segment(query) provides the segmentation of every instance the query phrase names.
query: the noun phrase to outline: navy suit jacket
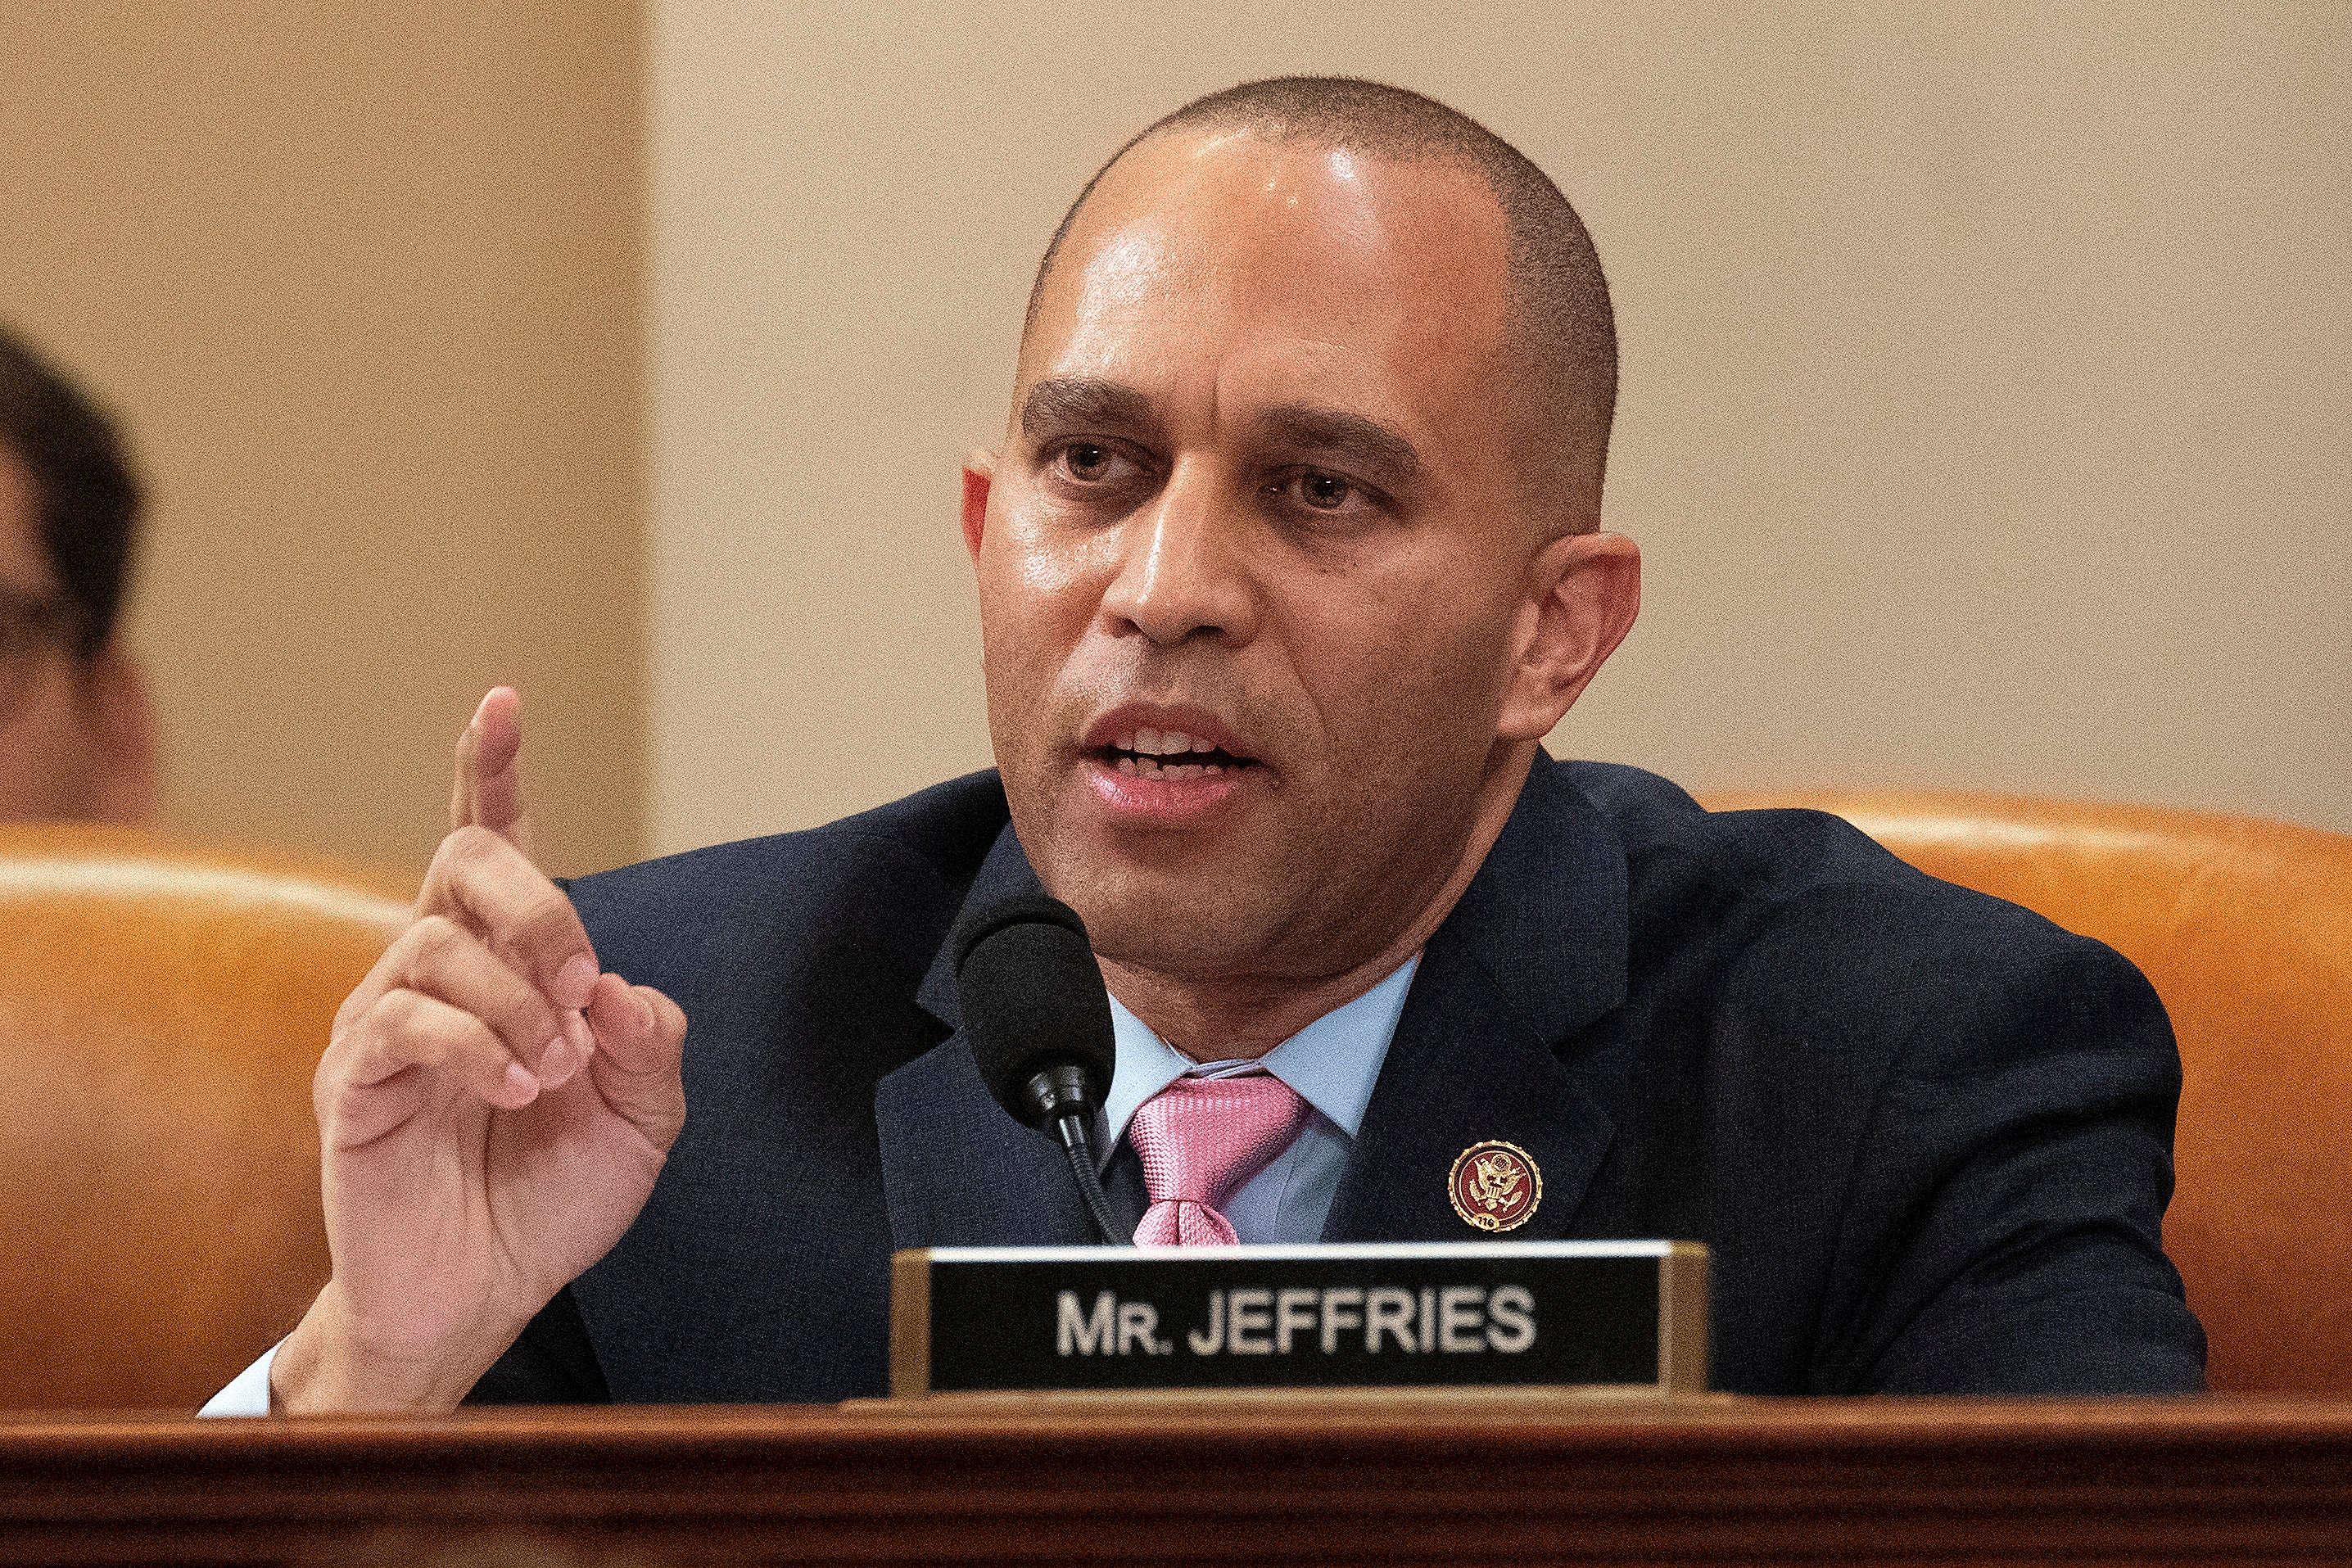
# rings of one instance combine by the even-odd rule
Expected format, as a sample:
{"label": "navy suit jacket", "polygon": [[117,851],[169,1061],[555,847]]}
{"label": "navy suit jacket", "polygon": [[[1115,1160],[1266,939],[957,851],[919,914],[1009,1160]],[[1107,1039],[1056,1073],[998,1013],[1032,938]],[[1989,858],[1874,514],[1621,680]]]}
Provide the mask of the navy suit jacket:
{"label": "navy suit jacket", "polygon": [[[2127,961],[2024,910],[1918,874],[1837,818],[1801,810],[1708,814],[1671,784],[1637,769],[1538,758],[1509,821],[1457,906],[1428,942],[1328,1218],[1327,1240],[1473,1240],[1445,1197],[1448,1169],[1466,1145],[1502,1138],[1527,1149],[1543,1174],[1543,1202],[1514,1239],[1678,1238],[1713,1249],[1712,1385],[1743,1393],[2191,1391],[2201,1385],[2204,1340],[2159,1242],[2180,1070],[2156,995]],[[687,1124],[642,1214],[612,1251],[556,1298],[475,1390],[476,1401],[830,1401],[886,1391],[888,1254],[911,1245],[1087,1243],[1093,1236],[1058,1148],[990,1101],[964,1042],[943,939],[965,903],[1037,888],[994,774],[973,775],[815,831],[711,848],[577,881],[570,889],[605,967],[670,994],[687,1011]]]}

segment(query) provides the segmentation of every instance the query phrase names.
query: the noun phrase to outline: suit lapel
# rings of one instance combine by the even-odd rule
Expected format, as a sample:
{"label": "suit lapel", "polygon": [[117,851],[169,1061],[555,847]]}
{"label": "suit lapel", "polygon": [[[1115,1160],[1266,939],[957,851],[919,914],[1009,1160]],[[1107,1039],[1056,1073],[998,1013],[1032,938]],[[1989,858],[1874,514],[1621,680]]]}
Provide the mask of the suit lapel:
{"label": "suit lapel", "polygon": [[1466,1146],[1491,1139],[1525,1149],[1540,1175],[1543,1193],[1535,1213],[1508,1238],[1533,1240],[1564,1236],[1613,1138],[1614,1127],[1574,1052],[1559,1050],[1576,1031],[1621,1004],[1626,992],[1627,906],[1625,856],[1612,828],[1554,762],[1540,754],[1511,818],[1468,890],[1427,946],[1340,1183],[1325,1232],[1327,1240],[1461,1240],[1486,1239],[1455,1214],[1446,1188],[1454,1161]]}
{"label": "suit lapel", "polygon": [[[1088,1244],[1097,1239],[1056,1141],[1019,1123],[991,1099],[962,1033],[960,998],[948,947],[944,942],[917,994],[919,1004],[956,1031],[940,1045],[884,1078],[877,1086],[875,1107],[893,1247]],[[1039,884],[1011,827],[1003,827],[966,896],[970,905],[1039,890]]]}
{"label": "suit lapel", "polygon": [[1086,1245],[1097,1239],[1058,1144],[1017,1122],[989,1096],[961,1031],[927,1054],[885,1078],[877,1088],[876,1110],[893,1248],[955,1246]]}

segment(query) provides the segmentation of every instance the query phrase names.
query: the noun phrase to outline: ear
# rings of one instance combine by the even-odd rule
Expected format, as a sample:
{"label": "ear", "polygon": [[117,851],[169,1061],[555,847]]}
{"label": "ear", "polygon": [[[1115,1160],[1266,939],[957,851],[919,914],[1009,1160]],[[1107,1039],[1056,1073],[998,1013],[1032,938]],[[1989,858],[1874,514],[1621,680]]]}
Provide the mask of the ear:
{"label": "ear", "polygon": [[1546,546],[1530,565],[1528,599],[1521,605],[1514,645],[1515,662],[1497,726],[1500,737],[1512,740],[1538,740],[1558,724],[1630,631],[1639,612],[1641,556],[1633,541],[1621,534],[1592,532],[1565,536]]}
{"label": "ear", "polygon": [[148,824],[155,815],[159,772],[155,712],[143,671],[116,640],[110,640],[93,658],[82,679],[83,718],[90,746],[89,815],[96,821],[130,825]]}
{"label": "ear", "polygon": [[996,458],[994,455],[981,449],[975,449],[966,456],[961,472],[961,531],[969,553],[976,561],[979,554]]}

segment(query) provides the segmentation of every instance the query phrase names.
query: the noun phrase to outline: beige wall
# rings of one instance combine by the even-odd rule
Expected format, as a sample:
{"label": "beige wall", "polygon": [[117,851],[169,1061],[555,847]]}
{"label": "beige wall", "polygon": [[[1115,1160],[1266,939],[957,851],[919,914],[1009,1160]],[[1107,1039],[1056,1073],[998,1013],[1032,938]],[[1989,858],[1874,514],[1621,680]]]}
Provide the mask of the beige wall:
{"label": "beige wall", "polygon": [[[1431,89],[1486,119],[1552,170],[1591,220],[1619,292],[1627,371],[1610,508],[1651,565],[1643,623],[1554,745],[1648,764],[1698,786],[1801,779],[1959,783],[2221,805],[2352,830],[2352,377],[2351,12],[2329,3],[2050,14],[2045,6],[1753,8],[1179,5],[1065,15],[997,3],[927,11],[655,0],[648,61],[633,5],[147,4],[14,9],[0,82],[0,312],[81,371],[132,426],[157,501],[132,625],[163,701],[173,826],[413,865],[437,834],[449,738],[484,684],[518,679],[532,699],[534,777],[551,861],[565,869],[836,815],[987,760],[968,580],[951,525],[957,454],[998,432],[1019,304],[1037,250],[1075,186],[1115,140],[1192,93],[1277,69],[1352,69]],[[641,533],[640,353],[649,356],[653,533]],[[641,69],[650,73],[652,185],[641,186]]]}
{"label": "beige wall", "polygon": [[952,515],[958,451],[1000,430],[1017,316],[1034,258],[1076,184],[1117,140],[1194,92],[1285,69],[1357,71],[1427,89],[1485,119],[1550,170],[1591,220],[1618,290],[1626,372],[1609,510],[1648,554],[1648,609],[1625,650],[1555,739],[1555,749],[1643,762],[1696,786],[1808,780],[1956,784],[2217,805],[2352,830],[2352,12],[2333,0],[2224,6],[1426,6],[1348,0],[1063,9],[995,0],[954,8],[788,7],[740,0],[654,0],[652,14],[653,840],[664,849],[826,819],[986,761],[973,615]]}
{"label": "beige wall", "polygon": [[486,684],[518,680],[533,707],[532,763],[551,862],[572,870],[633,858],[643,843],[641,330],[642,51],[635,5],[397,0],[336,7],[272,0],[9,6],[0,52],[0,313],[76,369],[130,425],[155,499],[130,634],[151,662],[165,721],[168,821],[184,830],[417,867],[443,828],[450,743]]}

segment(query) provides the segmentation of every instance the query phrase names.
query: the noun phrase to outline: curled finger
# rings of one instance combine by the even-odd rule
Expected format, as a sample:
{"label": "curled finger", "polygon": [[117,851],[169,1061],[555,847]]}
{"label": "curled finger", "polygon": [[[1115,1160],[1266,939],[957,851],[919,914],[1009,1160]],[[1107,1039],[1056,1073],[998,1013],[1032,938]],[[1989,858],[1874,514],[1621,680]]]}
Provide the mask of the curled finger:
{"label": "curled finger", "polygon": [[579,1012],[553,1008],[547,997],[471,931],[445,916],[428,915],[417,921],[394,945],[401,954],[398,976],[407,988],[434,997],[481,1019],[501,1040],[514,1057],[552,1088],[567,1079],[587,1058],[592,1037]]}
{"label": "curled finger", "polygon": [[600,972],[593,948],[569,897],[511,843],[485,827],[467,825],[446,837],[427,873],[420,907],[461,922],[541,991],[554,1009],[567,1012],[583,1007]]}
{"label": "curled finger", "polygon": [[325,1100],[360,1098],[405,1071],[449,1075],[491,1105],[510,1110],[530,1103],[540,1092],[540,1082],[481,1019],[440,998],[404,987],[387,991],[358,1021],[354,1044],[331,1074],[322,1061],[319,1091]]}

